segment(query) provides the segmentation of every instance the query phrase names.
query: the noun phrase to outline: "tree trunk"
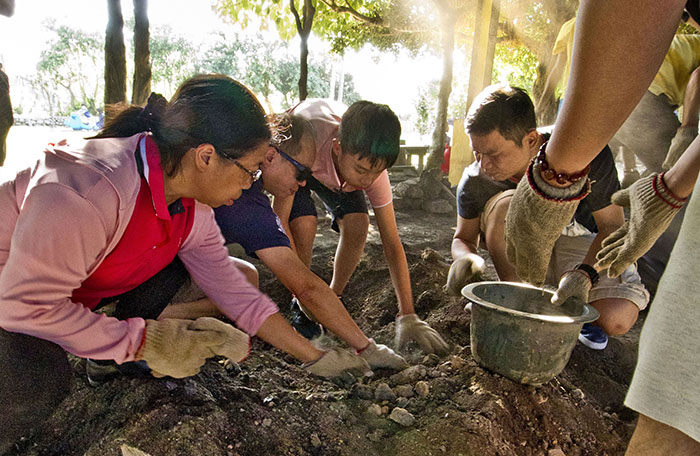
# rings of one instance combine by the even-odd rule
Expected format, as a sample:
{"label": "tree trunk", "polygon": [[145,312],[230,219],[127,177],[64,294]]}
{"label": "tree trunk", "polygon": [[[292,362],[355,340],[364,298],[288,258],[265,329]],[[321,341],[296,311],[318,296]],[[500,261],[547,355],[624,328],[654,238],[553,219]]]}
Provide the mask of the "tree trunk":
{"label": "tree trunk", "polygon": [[151,91],[151,73],[149,39],[148,0],[133,0],[135,21],[134,34],[134,73],[131,104],[141,105],[145,104]]}
{"label": "tree trunk", "polygon": [[300,37],[300,74],[298,84],[300,101],[306,100],[308,93],[308,38],[311,32],[314,17],[316,10],[312,0],[304,0],[302,15],[301,18],[295,4],[295,0],[290,0],[290,9],[294,15],[297,31]]}
{"label": "tree trunk", "polygon": [[105,105],[122,102],[126,102],[126,61],[123,28],[124,23],[121,8],[120,0],[107,0],[109,16],[106,32],[105,45]]}
{"label": "tree trunk", "polygon": [[533,93],[532,100],[540,100],[540,102],[536,104],[536,116],[537,124],[541,126],[551,125],[556,121],[558,101],[553,94],[547,97],[543,97],[542,94],[544,92],[549,71],[550,66],[539,63],[537,67],[537,77],[533,85]]}
{"label": "tree trunk", "polygon": [[441,22],[441,44],[443,55],[443,69],[438,97],[438,106],[435,127],[432,136],[432,142],[425,169],[437,168],[441,165],[446,142],[447,120],[447,112],[452,85],[453,77],[453,63],[454,41],[456,15],[453,9],[447,5],[437,2],[440,8]]}

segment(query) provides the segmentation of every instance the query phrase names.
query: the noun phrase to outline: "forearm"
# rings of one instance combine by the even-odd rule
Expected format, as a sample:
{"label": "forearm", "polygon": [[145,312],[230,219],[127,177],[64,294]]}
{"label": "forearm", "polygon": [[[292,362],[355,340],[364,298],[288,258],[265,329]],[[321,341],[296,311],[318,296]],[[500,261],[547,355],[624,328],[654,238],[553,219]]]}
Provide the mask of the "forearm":
{"label": "forearm", "polygon": [[395,242],[383,243],[384,253],[387,261],[392,282],[397,296],[399,312],[400,315],[410,314],[415,313],[413,302],[410,277],[409,271],[404,249],[397,237]]}
{"label": "forearm", "polygon": [[476,254],[477,252],[476,243],[467,241],[458,237],[454,237],[452,243],[451,250],[452,258],[456,259],[468,254]]}
{"label": "forearm", "polygon": [[571,174],[583,170],[603,148],[629,115],[647,89],[662,62],[681,16],[685,0],[671,0],[664,4],[664,14],[660,14],[658,0],[619,0],[603,2],[591,0],[583,0],[580,5],[576,27],[575,43],[567,95],[547,149],[547,156],[550,166],[560,172]]}
{"label": "forearm", "polygon": [[269,316],[260,327],[256,335],[273,346],[288,353],[303,362],[308,362],[316,360],[322,356],[323,352],[317,349],[306,339],[294,330],[278,312]]}
{"label": "forearm", "polygon": [[695,185],[700,169],[700,141],[696,138],[671,169],[664,174],[664,181],[673,194],[680,198],[685,198],[689,196]]}
{"label": "forearm", "polygon": [[319,277],[320,284],[315,284],[305,289],[298,290],[294,290],[297,297],[303,306],[310,311],[319,323],[357,350],[364,348],[370,342],[351,317],[332,289],[325,284]]}
{"label": "forearm", "polygon": [[700,106],[700,68],[696,68],[691,75],[686,88],[683,105],[682,123],[681,127],[698,127]]}

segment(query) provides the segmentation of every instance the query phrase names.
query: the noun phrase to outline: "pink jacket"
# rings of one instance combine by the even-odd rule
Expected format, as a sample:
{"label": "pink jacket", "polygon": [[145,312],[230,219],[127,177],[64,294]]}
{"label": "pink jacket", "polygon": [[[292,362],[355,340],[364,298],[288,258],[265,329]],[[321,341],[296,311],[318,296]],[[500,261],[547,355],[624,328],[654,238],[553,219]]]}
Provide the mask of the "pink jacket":
{"label": "pink jacket", "polygon": [[[45,157],[33,168],[22,171],[12,180],[0,184],[0,327],[8,331],[27,334],[54,342],[75,355],[97,359],[113,359],[120,363],[133,360],[142,338],[145,322],[141,317],[122,321],[94,312],[70,300],[71,293],[95,270],[118,243],[129,221],[141,182],[134,157],[139,135],[128,138],[89,140],[79,150],[63,144],[47,148]],[[224,314],[250,335],[254,335],[269,316],[278,312],[277,305],[249,283],[231,261],[211,208],[197,202],[193,227],[178,254],[193,278]]]}

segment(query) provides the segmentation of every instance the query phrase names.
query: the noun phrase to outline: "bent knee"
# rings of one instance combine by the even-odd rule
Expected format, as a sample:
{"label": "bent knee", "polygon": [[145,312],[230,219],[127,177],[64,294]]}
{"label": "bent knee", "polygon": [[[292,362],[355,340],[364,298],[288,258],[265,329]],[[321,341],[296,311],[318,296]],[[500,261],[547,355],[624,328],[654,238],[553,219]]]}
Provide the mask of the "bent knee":
{"label": "bent knee", "polygon": [[639,314],[639,309],[633,302],[623,299],[603,299],[592,303],[595,308],[599,311],[600,316],[596,323],[599,326],[610,336],[618,336],[626,334],[636,322]]}

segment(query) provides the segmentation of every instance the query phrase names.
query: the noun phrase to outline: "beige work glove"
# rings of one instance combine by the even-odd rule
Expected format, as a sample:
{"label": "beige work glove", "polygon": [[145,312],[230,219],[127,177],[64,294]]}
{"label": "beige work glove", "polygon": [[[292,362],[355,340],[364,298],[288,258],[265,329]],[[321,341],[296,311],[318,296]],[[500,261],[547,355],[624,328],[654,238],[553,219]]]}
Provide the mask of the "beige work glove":
{"label": "beige work glove", "polygon": [[588,274],[581,270],[576,269],[565,272],[562,276],[559,283],[558,288],[551,299],[552,304],[560,306],[569,298],[574,297],[581,299],[584,303],[588,302],[589,293],[593,284]]}
{"label": "beige work glove", "polygon": [[667,154],[662,166],[662,170],[668,170],[675,165],[677,161],[697,136],[698,134],[698,126],[694,127],[680,127],[672,140]]}
{"label": "beige work glove", "polygon": [[447,281],[444,289],[450,294],[457,296],[461,295],[462,288],[474,279],[479,277],[485,270],[485,260],[478,255],[469,253],[454,260],[449,270]]}
{"label": "beige work glove", "polygon": [[325,352],[318,360],[303,364],[303,368],[310,373],[326,378],[332,378],[337,377],[346,372],[350,372],[356,375],[361,376],[371,375],[372,372],[370,367],[364,359],[345,350],[336,348]]}
{"label": "beige work glove", "polygon": [[183,378],[197,374],[208,358],[219,355],[224,356],[235,362],[240,362],[248,356],[250,349],[250,339],[248,335],[230,325],[211,317],[202,317],[195,320],[174,319],[154,320],[146,320],[146,325],[143,345],[136,356],[137,360],[144,360],[151,369],[153,376],[158,377],[170,376],[176,378]]}
{"label": "beige work glove", "polygon": [[562,231],[571,220],[581,199],[585,198],[591,189],[588,178],[581,179],[567,188],[558,188],[550,185],[541,177],[537,163],[533,162],[519,183],[510,203],[506,218],[505,232],[507,257],[521,280],[540,286],[544,284],[553,248]]}
{"label": "beige work glove", "polygon": [[365,360],[372,369],[379,368],[387,368],[397,370],[403,370],[409,366],[405,359],[399,355],[390,348],[382,344],[376,344],[373,339],[370,339],[370,344],[359,352],[359,356]]}
{"label": "beige work glove", "polygon": [[409,314],[396,317],[396,322],[395,345],[398,350],[402,350],[410,341],[416,341],[426,353],[431,353],[446,354],[449,347],[436,330],[432,328],[415,314]]}
{"label": "beige work glove", "polygon": [[657,239],[667,228],[688,198],[681,199],[672,194],[666,185],[661,175],[653,174],[638,181],[627,189],[621,190],[613,194],[611,199],[614,204],[630,208],[630,218],[618,229],[603,240],[601,249],[596,256],[598,261],[596,267],[600,270],[607,268],[609,277],[617,277],[630,265],[647,252],[653,245]]}

